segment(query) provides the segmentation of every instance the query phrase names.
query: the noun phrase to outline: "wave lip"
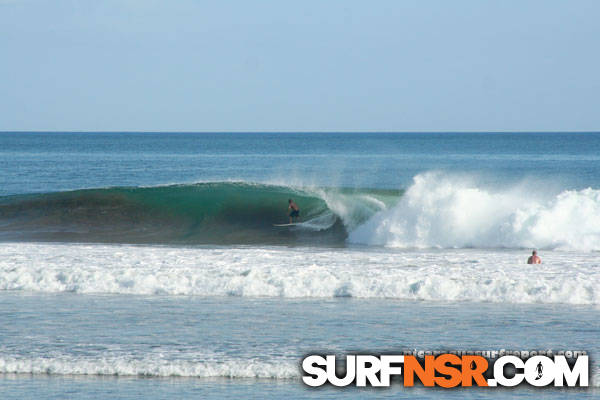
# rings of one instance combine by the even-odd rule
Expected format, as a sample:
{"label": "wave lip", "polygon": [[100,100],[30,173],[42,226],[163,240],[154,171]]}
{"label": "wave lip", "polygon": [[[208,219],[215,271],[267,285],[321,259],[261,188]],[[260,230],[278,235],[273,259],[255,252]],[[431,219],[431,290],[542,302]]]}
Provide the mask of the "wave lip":
{"label": "wave lip", "polygon": [[413,183],[395,207],[381,211],[364,224],[350,233],[349,241],[353,243],[405,248],[530,248],[587,251],[600,251],[600,191],[590,188],[582,190],[568,190],[557,194],[543,195],[536,186],[520,186],[499,190],[487,189],[477,185],[473,178],[432,172],[415,176]]}

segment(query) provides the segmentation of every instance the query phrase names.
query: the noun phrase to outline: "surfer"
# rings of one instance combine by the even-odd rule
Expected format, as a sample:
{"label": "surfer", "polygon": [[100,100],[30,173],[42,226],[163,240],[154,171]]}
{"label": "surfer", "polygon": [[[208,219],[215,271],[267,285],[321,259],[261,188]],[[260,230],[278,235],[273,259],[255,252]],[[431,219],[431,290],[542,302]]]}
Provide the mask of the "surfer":
{"label": "surfer", "polygon": [[289,216],[289,220],[290,224],[292,224],[294,218],[298,218],[299,216],[299,208],[297,204],[291,199],[289,199],[288,202],[289,203],[288,210],[290,211]]}
{"label": "surfer", "polygon": [[543,366],[541,362],[540,360],[536,368],[537,375],[535,379],[535,380],[539,380],[543,375]]}
{"label": "surfer", "polygon": [[537,251],[535,250],[533,250],[532,254],[529,258],[528,257],[527,264],[541,264],[542,262],[540,257],[538,256],[537,255]]}

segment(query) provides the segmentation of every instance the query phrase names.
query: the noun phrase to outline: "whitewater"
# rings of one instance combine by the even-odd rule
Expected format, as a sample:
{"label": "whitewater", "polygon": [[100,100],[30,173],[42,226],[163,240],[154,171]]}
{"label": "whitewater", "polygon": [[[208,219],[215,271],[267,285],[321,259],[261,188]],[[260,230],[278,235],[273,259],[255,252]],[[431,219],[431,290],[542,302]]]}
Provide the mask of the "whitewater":
{"label": "whitewater", "polygon": [[496,251],[469,249],[445,251],[433,250],[411,251],[384,251],[380,249],[243,248],[179,248],[156,246],[4,243],[0,245],[0,290],[40,293],[117,294],[152,295],[214,296],[305,298],[332,298],[343,297],[412,300],[511,303],[558,303],[600,305],[600,260],[587,254],[555,251],[544,254],[544,265],[525,265],[526,255],[523,251]]}
{"label": "whitewater", "polygon": [[557,193],[550,193],[538,184],[522,182],[507,188],[488,188],[478,185],[475,177],[467,175],[450,175],[438,172],[431,172],[415,176],[412,184],[396,206],[382,211],[350,233],[350,242],[364,244],[376,244],[393,247],[440,248],[532,248],[583,251],[600,251],[600,190],[589,188],[578,190],[563,190]]}

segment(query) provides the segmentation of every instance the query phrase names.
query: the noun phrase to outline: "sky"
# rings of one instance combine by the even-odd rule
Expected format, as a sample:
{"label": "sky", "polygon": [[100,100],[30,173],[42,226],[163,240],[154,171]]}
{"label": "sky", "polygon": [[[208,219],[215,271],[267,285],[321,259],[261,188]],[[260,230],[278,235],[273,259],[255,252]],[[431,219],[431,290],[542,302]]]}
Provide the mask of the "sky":
{"label": "sky", "polygon": [[485,1],[409,0],[246,1],[154,0],[0,0],[0,130],[75,131],[570,131],[600,131],[600,1],[510,0]]}

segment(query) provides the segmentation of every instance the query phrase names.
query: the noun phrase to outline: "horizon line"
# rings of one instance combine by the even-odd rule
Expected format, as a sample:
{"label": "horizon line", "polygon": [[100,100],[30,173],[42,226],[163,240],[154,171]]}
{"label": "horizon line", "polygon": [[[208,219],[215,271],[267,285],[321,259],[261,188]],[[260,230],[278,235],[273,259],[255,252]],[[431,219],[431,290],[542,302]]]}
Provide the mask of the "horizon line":
{"label": "horizon line", "polygon": [[212,131],[208,130],[201,130],[197,131],[189,130],[174,131],[164,130],[0,130],[0,134],[3,133],[180,133],[184,134],[199,133],[207,134],[224,133],[235,133],[250,134],[269,133],[292,134],[305,133],[309,134],[316,133],[348,133],[352,134],[361,133],[397,133],[401,134],[408,133],[450,133],[448,134],[457,133],[600,133],[600,130],[560,130],[556,131],[542,130],[526,130],[522,131],[518,130],[467,130],[463,131],[457,130],[438,130],[416,131],[409,130],[405,131],[383,130],[367,130],[363,131],[359,130],[355,131],[343,130],[338,131],[334,130],[317,131],[317,130],[306,131],[266,130],[239,131],[233,130],[229,131],[221,130]]}

